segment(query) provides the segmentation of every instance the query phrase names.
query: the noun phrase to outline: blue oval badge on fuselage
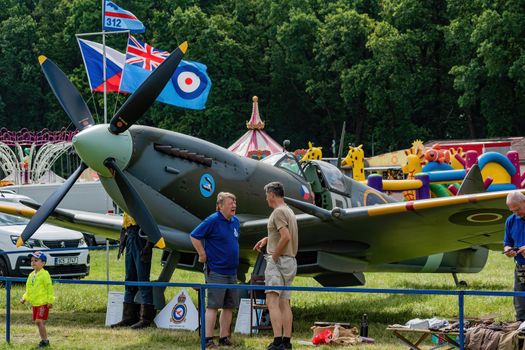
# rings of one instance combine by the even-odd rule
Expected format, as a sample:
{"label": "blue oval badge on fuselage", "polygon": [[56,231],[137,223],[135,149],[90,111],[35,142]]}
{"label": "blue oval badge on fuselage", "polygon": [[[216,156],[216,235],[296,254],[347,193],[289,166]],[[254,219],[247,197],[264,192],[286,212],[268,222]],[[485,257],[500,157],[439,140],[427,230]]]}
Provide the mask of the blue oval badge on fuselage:
{"label": "blue oval badge on fuselage", "polygon": [[215,182],[211,174],[206,173],[201,176],[199,186],[200,192],[202,196],[207,198],[212,196],[214,192],[215,188]]}

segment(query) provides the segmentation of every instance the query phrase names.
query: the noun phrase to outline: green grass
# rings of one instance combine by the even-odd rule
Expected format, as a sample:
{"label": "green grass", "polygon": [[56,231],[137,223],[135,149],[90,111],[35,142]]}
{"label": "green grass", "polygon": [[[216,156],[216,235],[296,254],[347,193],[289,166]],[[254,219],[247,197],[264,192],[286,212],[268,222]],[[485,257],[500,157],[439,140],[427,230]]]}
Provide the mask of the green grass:
{"label": "green grass", "polygon": [[[356,293],[352,294],[330,293],[294,292],[292,299],[294,315],[294,341],[311,339],[310,327],[317,321],[347,322],[358,325],[363,313],[368,314],[370,327],[369,335],[377,340],[375,345],[357,345],[352,349],[407,349],[393,335],[384,330],[388,324],[403,323],[412,318],[428,318],[435,316],[449,319],[457,317],[457,297],[414,295],[399,295]],[[200,349],[200,339],[197,332],[177,331],[154,329],[135,331],[124,329],[114,330],[104,327],[107,296],[107,286],[55,284],[56,303],[51,312],[47,327],[53,349]],[[0,348],[25,349],[32,347],[39,341],[36,327],[32,324],[29,307],[19,304],[18,300],[24,291],[24,285],[17,285],[12,288],[11,321],[11,345],[5,344],[5,289],[0,290],[0,300],[3,300],[0,313]],[[456,289],[451,274],[368,273],[366,287],[379,288]],[[488,265],[481,273],[459,275],[469,283],[468,289],[507,291],[512,290],[513,276],[513,261],[495,252],[490,254]],[[512,299],[507,297],[465,297],[465,315],[471,318],[495,313],[499,321],[513,320],[514,314]],[[256,336],[251,337],[234,334],[233,338],[239,349],[263,349],[272,340],[271,333],[266,331]],[[91,274],[87,279],[98,280],[106,279],[105,251],[91,252],[92,259]],[[110,251],[110,280],[124,280],[124,260],[116,261],[116,250]],[[202,282],[202,274],[176,270],[171,282]],[[313,279],[299,277],[293,283],[297,286],[319,286]],[[165,294],[170,300],[179,290],[170,287]],[[154,264],[151,276],[157,276],[161,269],[160,264]],[[294,349],[312,349],[294,343]],[[197,304],[196,292],[190,291],[193,301]],[[153,261],[159,261],[160,253],[156,250]],[[123,290],[123,287],[111,287],[111,290]],[[432,346],[428,340],[425,346]]]}

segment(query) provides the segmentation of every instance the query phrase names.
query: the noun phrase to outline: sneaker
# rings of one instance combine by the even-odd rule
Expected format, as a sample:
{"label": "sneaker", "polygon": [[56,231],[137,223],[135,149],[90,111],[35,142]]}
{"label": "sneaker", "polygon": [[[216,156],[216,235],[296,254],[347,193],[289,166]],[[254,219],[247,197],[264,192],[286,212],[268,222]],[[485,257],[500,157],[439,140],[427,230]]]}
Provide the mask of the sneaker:
{"label": "sneaker", "polygon": [[49,340],[41,340],[39,344],[38,345],[39,348],[41,348],[49,346]]}
{"label": "sneaker", "polygon": [[213,339],[211,339],[207,341],[205,346],[207,350],[208,349],[215,349],[219,347],[214,343]]}
{"label": "sneaker", "polygon": [[218,343],[220,347],[221,346],[227,346],[227,347],[235,345],[231,342],[231,341],[229,337],[223,337],[225,338],[220,338]]}
{"label": "sneaker", "polygon": [[272,342],[267,348],[267,350],[283,350],[285,349],[284,344],[281,343],[280,345],[276,345]]}

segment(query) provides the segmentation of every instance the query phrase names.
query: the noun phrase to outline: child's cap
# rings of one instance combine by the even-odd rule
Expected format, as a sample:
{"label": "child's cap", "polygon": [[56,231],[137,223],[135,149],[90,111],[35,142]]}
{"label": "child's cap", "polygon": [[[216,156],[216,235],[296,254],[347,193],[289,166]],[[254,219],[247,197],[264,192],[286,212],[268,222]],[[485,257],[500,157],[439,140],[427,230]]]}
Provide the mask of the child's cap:
{"label": "child's cap", "polygon": [[32,256],[43,261],[43,262],[47,262],[47,257],[44,253],[40,251],[36,251],[36,252],[31,253],[31,257]]}

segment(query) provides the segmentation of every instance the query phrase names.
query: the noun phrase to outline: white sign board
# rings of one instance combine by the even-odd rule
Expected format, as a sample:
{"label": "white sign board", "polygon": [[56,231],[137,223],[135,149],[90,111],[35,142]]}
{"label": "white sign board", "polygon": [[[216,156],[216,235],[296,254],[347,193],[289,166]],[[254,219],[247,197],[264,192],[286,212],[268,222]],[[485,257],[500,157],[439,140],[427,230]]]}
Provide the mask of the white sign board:
{"label": "white sign board", "polygon": [[[249,298],[241,298],[234,331],[234,332],[244,334],[250,334],[250,314],[251,304]],[[258,310],[252,309],[252,326],[256,326],[257,322],[258,312],[259,314],[259,320],[260,322],[260,317],[263,310]],[[263,303],[263,300],[257,300],[257,303]],[[257,333],[257,329],[253,329],[252,333]]]}
{"label": "white sign board", "polygon": [[124,292],[111,291],[108,293],[107,308],[105,326],[109,326],[117,323],[122,320],[123,307],[124,297]]}
{"label": "white sign board", "polygon": [[154,321],[158,328],[191,330],[194,331],[199,327],[198,312],[189,295],[185,289],[182,289],[161,311],[155,318]]}

